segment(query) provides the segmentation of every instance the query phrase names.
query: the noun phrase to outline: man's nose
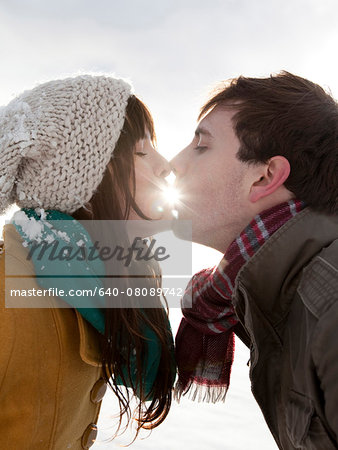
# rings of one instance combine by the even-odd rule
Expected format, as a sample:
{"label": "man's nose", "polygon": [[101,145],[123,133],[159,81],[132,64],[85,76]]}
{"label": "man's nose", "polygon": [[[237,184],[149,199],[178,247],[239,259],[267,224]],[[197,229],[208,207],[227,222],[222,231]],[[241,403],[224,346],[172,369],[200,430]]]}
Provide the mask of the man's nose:
{"label": "man's nose", "polygon": [[187,161],[186,148],[185,148],[174,157],[170,162],[171,169],[175,175],[176,176],[181,176],[186,172],[187,168]]}

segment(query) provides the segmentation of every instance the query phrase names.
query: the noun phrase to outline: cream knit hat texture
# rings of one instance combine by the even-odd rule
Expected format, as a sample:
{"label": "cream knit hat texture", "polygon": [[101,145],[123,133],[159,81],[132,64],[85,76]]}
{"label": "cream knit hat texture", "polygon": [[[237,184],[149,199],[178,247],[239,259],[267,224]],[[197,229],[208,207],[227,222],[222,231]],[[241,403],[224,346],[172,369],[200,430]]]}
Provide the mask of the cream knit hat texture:
{"label": "cream knit hat texture", "polygon": [[124,123],[126,106],[132,91],[131,85],[124,80],[106,76],[97,76],[85,75],[45,83],[25,92],[0,109],[0,215],[15,201],[19,207],[54,209],[70,214],[89,201],[102,179],[107,165],[112,156]]}

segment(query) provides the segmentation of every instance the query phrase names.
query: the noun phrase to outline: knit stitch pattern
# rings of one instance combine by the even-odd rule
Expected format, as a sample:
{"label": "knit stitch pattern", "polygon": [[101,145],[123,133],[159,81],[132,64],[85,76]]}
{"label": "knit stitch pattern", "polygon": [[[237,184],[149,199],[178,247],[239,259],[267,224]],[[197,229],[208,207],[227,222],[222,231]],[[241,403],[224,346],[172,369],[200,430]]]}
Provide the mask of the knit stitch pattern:
{"label": "knit stitch pattern", "polygon": [[27,92],[26,91],[0,110],[0,215],[15,201],[19,207],[33,208],[55,209],[71,214],[90,200],[101,181],[108,163],[112,156],[124,123],[126,106],[132,90],[131,85],[124,80],[111,77],[86,75],[44,83]]}

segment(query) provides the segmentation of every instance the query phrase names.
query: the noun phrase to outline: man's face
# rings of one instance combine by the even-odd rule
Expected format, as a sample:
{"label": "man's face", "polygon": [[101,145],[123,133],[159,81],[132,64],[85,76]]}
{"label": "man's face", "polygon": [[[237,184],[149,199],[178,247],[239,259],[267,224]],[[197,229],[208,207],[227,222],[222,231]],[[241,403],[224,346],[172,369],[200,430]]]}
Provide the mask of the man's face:
{"label": "man's face", "polygon": [[[236,157],[240,144],[233,128],[232,119],[234,112],[216,106],[198,125],[191,143],[174,158],[171,163],[176,176],[176,187],[180,193],[180,199],[176,206],[178,213],[178,219],[192,219],[192,241],[213,247],[223,252],[231,242],[242,230],[250,218],[248,195],[250,189],[248,173],[250,166],[242,162]],[[179,236],[179,226],[177,221],[177,228],[175,232]]]}

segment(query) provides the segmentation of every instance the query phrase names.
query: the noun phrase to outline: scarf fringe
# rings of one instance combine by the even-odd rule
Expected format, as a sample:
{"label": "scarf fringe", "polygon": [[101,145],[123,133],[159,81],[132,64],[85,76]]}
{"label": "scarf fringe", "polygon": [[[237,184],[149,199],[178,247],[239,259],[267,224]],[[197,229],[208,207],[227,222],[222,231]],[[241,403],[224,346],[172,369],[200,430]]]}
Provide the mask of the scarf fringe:
{"label": "scarf fringe", "polygon": [[179,404],[183,395],[190,400],[200,402],[212,403],[221,402],[225,402],[226,396],[228,390],[228,386],[213,386],[201,385],[191,381],[185,386],[178,380],[174,388],[173,397]]}

